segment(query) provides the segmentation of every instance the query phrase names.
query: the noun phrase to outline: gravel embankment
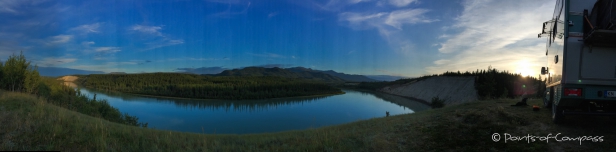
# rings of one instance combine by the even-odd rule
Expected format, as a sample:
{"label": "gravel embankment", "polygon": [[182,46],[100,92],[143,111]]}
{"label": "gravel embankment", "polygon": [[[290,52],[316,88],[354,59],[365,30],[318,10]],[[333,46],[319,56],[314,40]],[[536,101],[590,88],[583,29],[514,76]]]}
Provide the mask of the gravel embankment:
{"label": "gravel embankment", "polygon": [[474,77],[450,77],[440,76],[438,77],[433,77],[423,80],[400,85],[387,86],[380,90],[380,91],[401,96],[409,97],[418,99],[423,100],[429,103],[433,97],[438,97],[445,100],[445,104],[455,104],[467,102],[474,101],[478,99],[477,92],[474,87],[475,79]]}

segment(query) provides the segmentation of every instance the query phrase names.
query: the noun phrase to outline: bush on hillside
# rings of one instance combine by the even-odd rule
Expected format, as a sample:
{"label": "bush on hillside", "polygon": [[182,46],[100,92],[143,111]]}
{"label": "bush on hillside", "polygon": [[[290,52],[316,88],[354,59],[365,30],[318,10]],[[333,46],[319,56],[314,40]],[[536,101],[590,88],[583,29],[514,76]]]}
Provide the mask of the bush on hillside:
{"label": "bush on hillside", "polygon": [[438,98],[440,97],[433,97],[431,101],[431,107],[434,108],[441,108],[445,106],[445,100],[443,99]]}

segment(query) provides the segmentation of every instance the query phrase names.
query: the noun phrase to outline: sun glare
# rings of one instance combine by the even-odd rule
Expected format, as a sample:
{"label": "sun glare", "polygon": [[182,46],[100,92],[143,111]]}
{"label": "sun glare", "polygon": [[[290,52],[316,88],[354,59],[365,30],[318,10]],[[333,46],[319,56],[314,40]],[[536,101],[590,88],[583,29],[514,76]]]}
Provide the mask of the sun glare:
{"label": "sun glare", "polygon": [[516,69],[515,73],[517,73],[523,76],[531,76],[535,75],[535,71],[531,68],[531,66],[527,60],[519,60],[516,65]]}

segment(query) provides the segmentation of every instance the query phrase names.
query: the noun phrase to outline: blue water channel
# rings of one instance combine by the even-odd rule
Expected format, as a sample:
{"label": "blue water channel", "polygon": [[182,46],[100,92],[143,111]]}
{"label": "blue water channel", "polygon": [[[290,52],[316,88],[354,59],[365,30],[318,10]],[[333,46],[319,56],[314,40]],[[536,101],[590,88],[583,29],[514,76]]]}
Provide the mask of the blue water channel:
{"label": "blue water channel", "polygon": [[412,113],[430,108],[428,105],[402,97],[382,93],[343,89],[346,94],[318,97],[300,97],[262,100],[197,100],[150,97],[114,92],[103,92],[85,88],[80,88],[81,92],[92,98],[93,94],[97,94],[97,99],[106,99],[112,106],[117,108],[122,112],[138,117],[140,122],[147,122],[149,128],[187,132],[214,134],[240,134],[261,133],[308,129],[334,125],[380,117],[385,117],[387,111],[392,115]]}

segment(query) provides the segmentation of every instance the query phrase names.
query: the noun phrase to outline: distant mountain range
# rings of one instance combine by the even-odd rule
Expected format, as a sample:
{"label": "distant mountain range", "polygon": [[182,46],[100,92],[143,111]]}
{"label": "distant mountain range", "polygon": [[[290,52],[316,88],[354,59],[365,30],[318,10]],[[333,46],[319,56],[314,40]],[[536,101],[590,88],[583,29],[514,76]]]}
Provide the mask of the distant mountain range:
{"label": "distant mountain range", "polygon": [[[207,75],[230,76],[276,76],[292,78],[301,78],[335,83],[348,82],[364,82],[387,81],[393,81],[407,77],[384,75],[359,75],[342,73],[331,70],[324,71],[322,70],[316,70],[309,68],[301,67],[285,68],[285,69],[276,67],[272,68],[258,67],[248,67],[240,69],[225,70],[218,74],[209,74]],[[69,75],[78,75],[101,74],[105,74],[105,72],[99,71],[93,71],[54,67],[38,67],[39,74],[43,76],[54,77]],[[109,74],[126,74],[123,72],[113,72]],[[193,72],[186,71],[185,73],[191,73]],[[201,73],[193,73],[197,75]]]}
{"label": "distant mountain range", "polygon": [[397,76],[385,75],[366,75],[366,77],[376,80],[381,81],[397,81],[395,80],[410,78],[408,77]]}
{"label": "distant mountain range", "polygon": [[313,72],[322,73],[337,77],[343,79],[344,81],[351,82],[373,82],[378,81],[362,75],[356,75],[341,73],[331,70],[324,71],[318,70],[314,70],[309,68],[299,67],[295,67],[293,68],[288,68],[285,70],[289,70],[295,72],[301,72],[305,71],[306,72]]}
{"label": "distant mountain range", "polygon": [[254,67],[245,67],[247,68],[240,69],[226,70],[215,76],[275,76],[291,78],[301,78],[326,82],[333,83],[341,83],[346,81],[343,79],[323,73],[318,72],[306,71],[293,71],[276,67],[272,68]]}
{"label": "distant mountain range", "polygon": [[308,68],[302,67],[284,68],[273,67],[275,68],[253,67],[248,67],[246,68],[236,69],[230,70],[226,70],[218,74],[214,74],[217,76],[276,76],[292,78],[303,78],[313,80],[317,80],[327,82],[332,82],[336,83],[345,82],[365,82],[388,81],[394,81],[405,77],[394,76],[384,75],[374,75],[368,76],[342,73],[331,70],[324,71],[320,70],[316,70]]}
{"label": "distant mountain range", "polygon": [[104,74],[104,72],[100,71],[94,71],[82,70],[66,68],[54,67],[38,67],[38,69],[39,75],[43,76],[54,77],[69,75],[80,75],[99,74]]}

